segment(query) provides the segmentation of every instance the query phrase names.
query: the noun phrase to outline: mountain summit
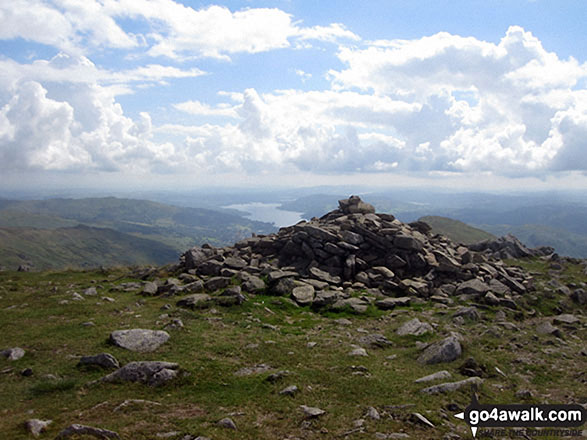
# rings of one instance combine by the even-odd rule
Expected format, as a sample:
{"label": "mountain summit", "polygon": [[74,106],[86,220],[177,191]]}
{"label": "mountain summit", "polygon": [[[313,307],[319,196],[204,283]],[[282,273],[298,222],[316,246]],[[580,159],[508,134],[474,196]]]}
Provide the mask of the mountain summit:
{"label": "mountain summit", "polygon": [[[532,288],[532,277],[519,268],[509,267],[497,258],[500,245],[512,246],[513,238],[479,246],[458,245],[441,235],[432,235],[430,226],[423,222],[404,224],[390,214],[376,213],[373,205],[363,202],[357,195],[339,201],[339,208],[321,217],[280,229],[278,233],[264,236],[254,236],[238,242],[233,247],[215,248],[210,246],[194,247],[182,255],[180,266],[183,272],[204,278],[207,289],[213,291],[228,286],[234,276],[242,281],[243,290],[251,292],[266,290],[281,295],[287,294],[300,304],[339,308],[348,306],[357,311],[364,310],[373,303],[384,310],[419,298],[429,298],[435,301],[448,303],[453,295],[463,295],[492,304],[516,308],[518,298]],[[527,252],[537,254],[552,251],[544,249]],[[351,292],[365,292],[361,297],[351,296]]]}

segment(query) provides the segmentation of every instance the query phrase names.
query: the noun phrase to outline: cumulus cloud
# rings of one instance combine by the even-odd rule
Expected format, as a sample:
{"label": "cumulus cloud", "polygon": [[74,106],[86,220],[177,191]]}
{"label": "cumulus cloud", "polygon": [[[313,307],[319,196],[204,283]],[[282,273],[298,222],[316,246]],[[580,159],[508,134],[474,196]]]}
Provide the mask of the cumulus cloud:
{"label": "cumulus cloud", "polygon": [[108,89],[95,84],[67,84],[68,91],[60,90],[69,100],[62,101],[48,97],[48,91],[39,83],[34,81],[22,81],[14,87],[10,101],[0,108],[0,168],[12,171],[32,169],[37,170],[62,170],[143,171],[172,162],[174,158],[174,147],[170,144],[153,142],[151,118],[147,113],[141,113],[139,120],[134,121],[127,117]]}
{"label": "cumulus cloud", "polygon": [[[53,46],[69,53],[84,53],[90,48],[132,49],[153,57],[166,57],[176,59],[195,57],[207,57],[225,59],[236,53],[258,53],[292,46],[292,41],[303,41],[312,40],[334,42],[341,40],[356,40],[360,38],[338,23],[323,26],[305,27],[293,21],[291,15],[277,8],[253,8],[234,11],[222,6],[213,5],[200,9],[195,9],[172,0],[11,0],[0,5],[0,39],[20,38]],[[149,30],[139,34],[134,34],[124,29],[124,20],[147,23]]]}

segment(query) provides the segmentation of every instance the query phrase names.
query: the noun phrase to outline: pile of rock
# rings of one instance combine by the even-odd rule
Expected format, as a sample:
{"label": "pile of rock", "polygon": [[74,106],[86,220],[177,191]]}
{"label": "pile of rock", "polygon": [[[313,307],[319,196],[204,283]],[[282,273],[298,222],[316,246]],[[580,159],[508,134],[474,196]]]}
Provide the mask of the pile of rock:
{"label": "pile of rock", "polygon": [[537,256],[546,256],[554,253],[554,248],[545,246],[533,249],[527,247],[514,236],[509,233],[508,235],[494,239],[486,240],[469,245],[468,248],[473,251],[482,252],[490,257],[498,259],[506,259],[521,258]]}
{"label": "pile of rock", "polygon": [[[277,295],[287,295],[299,304],[316,307],[351,308],[360,313],[372,303],[384,310],[424,299],[450,304],[452,296],[515,308],[519,296],[532,289],[532,278],[519,268],[508,266],[484,251],[494,248],[489,244],[467,247],[455,244],[444,236],[431,234],[431,228],[424,222],[404,224],[390,214],[376,213],[374,207],[355,196],[339,201],[339,208],[321,217],[282,228],[275,234],[247,238],[230,247],[216,248],[207,245],[192,248],[181,256],[179,279],[170,279],[163,283],[148,285],[145,293],[153,295],[193,294],[179,302],[180,306],[203,307],[213,304],[227,305],[240,303],[246,299],[245,293],[265,292]],[[524,256],[531,253],[513,237],[506,237],[503,242],[517,251],[521,249]]]}

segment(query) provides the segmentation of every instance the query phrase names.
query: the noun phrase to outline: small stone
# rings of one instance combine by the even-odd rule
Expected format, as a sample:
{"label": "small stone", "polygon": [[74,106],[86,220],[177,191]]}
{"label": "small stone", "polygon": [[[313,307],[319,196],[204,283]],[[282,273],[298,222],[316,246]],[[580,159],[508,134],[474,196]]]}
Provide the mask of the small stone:
{"label": "small stone", "polygon": [[339,318],[339,319],[334,320],[335,323],[339,325],[345,326],[349,326],[352,325],[352,321],[348,320],[350,319],[343,318]]}
{"label": "small stone", "polygon": [[45,431],[48,426],[52,423],[52,420],[31,419],[25,422],[25,426],[28,432],[30,432],[33,436],[38,437],[41,433]]}
{"label": "small stone", "polygon": [[87,296],[96,296],[98,293],[96,288],[95,287],[91,287],[84,290],[83,294]]}
{"label": "small stone", "polygon": [[420,378],[416,380],[415,379],[415,383],[421,383],[438,380],[442,380],[450,378],[451,376],[450,372],[446,371],[447,370],[444,370],[437,372]]}
{"label": "small stone", "polygon": [[483,383],[483,379],[476,377],[472,377],[467,379],[456,382],[446,383],[441,384],[422,389],[421,392],[427,394],[435,394],[453,392],[459,390],[459,389],[469,385],[479,385]]}
{"label": "small stone", "polygon": [[25,354],[25,350],[19,347],[15,347],[13,348],[7,349],[0,352],[0,356],[1,356],[10,361],[15,361],[21,359]]}
{"label": "small stone", "polygon": [[296,394],[299,390],[297,386],[296,385],[292,385],[285,388],[278,393],[281,395],[287,395],[292,396]]}
{"label": "small stone", "polygon": [[536,331],[538,334],[547,335],[553,335],[560,338],[562,335],[561,331],[556,327],[554,327],[549,321],[545,321],[541,323],[536,327]]}
{"label": "small stone", "polygon": [[273,373],[266,378],[267,381],[271,383],[275,383],[290,375],[291,373],[287,370],[280,370],[279,372]]}
{"label": "small stone", "polygon": [[308,342],[306,345],[307,348],[313,348],[318,344],[315,342]]}
{"label": "small stone", "polygon": [[533,396],[530,390],[520,390],[515,393],[515,397],[524,400],[528,400],[532,398]]}
{"label": "small stone", "polygon": [[412,422],[433,428],[436,427],[431,422],[422,415],[416,412],[411,414],[410,418]]}
{"label": "small stone", "polygon": [[319,408],[315,407],[309,407],[305,405],[301,405],[300,407],[303,411],[306,418],[315,418],[320,416],[326,413],[325,411]]}
{"label": "small stone", "polygon": [[373,420],[380,420],[381,417],[379,413],[376,408],[372,407],[368,407],[366,414],[366,417],[368,417],[372,419]]}
{"label": "small stone", "polygon": [[33,370],[30,368],[26,368],[22,370],[20,374],[24,377],[29,377],[33,375]]}
{"label": "small stone", "polygon": [[119,362],[115,357],[108,353],[102,353],[92,356],[83,356],[78,363],[78,367],[88,367],[95,366],[100,368],[109,369],[115,369],[120,368]]}
{"label": "small stone", "polygon": [[365,349],[360,347],[353,349],[350,353],[349,351],[349,356],[368,356],[368,355]]}
{"label": "small stone", "polygon": [[237,430],[237,427],[234,421],[230,418],[226,417],[217,422],[217,425],[223,428],[235,430]]}
{"label": "small stone", "polygon": [[569,325],[571,326],[579,323],[580,319],[577,317],[571,314],[561,314],[559,315],[554,317],[553,322],[555,324]]}
{"label": "small stone", "polygon": [[403,336],[409,335],[418,336],[422,335],[426,333],[432,333],[433,329],[430,324],[421,322],[418,318],[411,319],[413,320],[408,321],[401,326],[396,330],[396,334]]}
{"label": "small stone", "polygon": [[370,334],[363,336],[359,339],[359,343],[367,346],[373,348],[386,348],[391,346],[392,342],[387,339],[383,334],[377,334],[373,333],[375,334]]}

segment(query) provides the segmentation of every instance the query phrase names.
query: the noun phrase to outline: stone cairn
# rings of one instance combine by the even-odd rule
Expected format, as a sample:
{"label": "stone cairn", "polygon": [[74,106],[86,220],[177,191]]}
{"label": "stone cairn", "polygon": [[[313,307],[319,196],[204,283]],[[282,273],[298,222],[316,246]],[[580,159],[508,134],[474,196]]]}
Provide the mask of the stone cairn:
{"label": "stone cairn", "polygon": [[[178,301],[178,305],[195,308],[216,304],[225,305],[239,304],[247,299],[246,294],[264,293],[289,297],[299,305],[311,305],[315,308],[351,309],[359,314],[372,304],[381,309],[389,309],[412,302],[430,301],[451,304],[454,298],[517,309],[521,297],[533,288],[532,277],[519,268],[508,266],[494,256],[500,254],[495,245],[466,246],[453,243],[447,237],[432,234],[430,226],[423,222],[404,224],[390,214],[376,213],[374,207],[355,196],[339,201],[339,208],[321,217],[282,228],[275,234],[247,238],[230,247],[216,248],[207,245],[191,248],[180,257],[179,277],[148,287],[149,294],[192,294]],[[511,245],[511,238],[504,243]]]}

